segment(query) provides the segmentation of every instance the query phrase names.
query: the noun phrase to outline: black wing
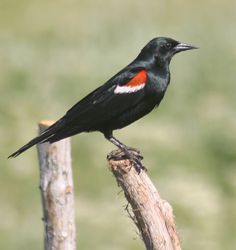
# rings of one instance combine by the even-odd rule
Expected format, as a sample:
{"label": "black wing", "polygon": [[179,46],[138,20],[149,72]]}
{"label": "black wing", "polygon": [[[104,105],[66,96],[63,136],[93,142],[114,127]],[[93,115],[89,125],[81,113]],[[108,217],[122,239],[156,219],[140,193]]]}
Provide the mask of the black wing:
{"label": "black wing", "polygon": [[63,118],[66,122],[66,124],[72,124],[82,128],[86,130],[86,126],[89,130],[107,121],[120,114],[140,102],[143,98],[145,94],[144,89],[131,93],[116,94],[114,91],[117,86],[124,86],[143,69],[142,68],[138,68],[127,70],[127,67],[126,70],[120,72],[108,81],[103,85],[92,92],[77,103],[69,110],[67,112]]}

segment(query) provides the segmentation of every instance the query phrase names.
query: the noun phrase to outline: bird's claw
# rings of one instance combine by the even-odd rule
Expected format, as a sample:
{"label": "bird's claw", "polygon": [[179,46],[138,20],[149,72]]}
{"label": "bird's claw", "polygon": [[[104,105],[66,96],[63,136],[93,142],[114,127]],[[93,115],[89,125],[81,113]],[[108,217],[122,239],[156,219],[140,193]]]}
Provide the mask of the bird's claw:
{"label": "bird's claw", "polygon": [[134,167],[138,174],[142,173],[141,172],[141,170],[146,170],[144,171],[148,170],[142,165],[141,161],[143,158],[143,157],[137,149],[131,148],[127,148],[129,149],[125,150],[125,153],[128,158],[133,164]]}
{"label": "bird's claw", "polygon": [[146,172],[146,169],[142,164],[140,160],[134,159],[130,159],[130,160],[133,164],[134,167],[138,174],[142,173],[141,172],[141,170],[145,170]]}
{"label": "bird's claw", "polygon": [[143,158],[143,157],[140,153],[140,151],[134,148],[128,147],[126,148],[121,149],[123,150],[118,150],[112,151],[108,156],[107,154],[107,159],[110,160],[112,159],[117,161],[122,160],[129,159],[133,166],[139,175],[141,172],[141,170],[147,171],[147,169],[142,165],[141,161]]}
{"label": "bird's claw", "polygon": [[[143,157],[138,149],[130,147],[126,147],[128,148],[125,150],[126,155],[129,156],[130,156],[131,153],[133,155],[130,157],[134,157],[138,159],[139,160],[143,160],[144,157]],[[128,154],[126,153],[128,150]]]}

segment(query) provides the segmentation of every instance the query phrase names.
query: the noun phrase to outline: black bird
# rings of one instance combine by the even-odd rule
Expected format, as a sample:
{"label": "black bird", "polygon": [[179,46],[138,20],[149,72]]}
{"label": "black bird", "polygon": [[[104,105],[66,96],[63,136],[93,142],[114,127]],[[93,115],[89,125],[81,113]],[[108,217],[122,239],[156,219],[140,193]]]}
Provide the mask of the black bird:
{"label": "black bird", "polygon": [[28,143],[12,154],[8,157],[15,157],[36,144],[47,142],[52,143],[79,133],[84,132],[99,131],[104,134],[105,138],[124,151],[126,155],[136,162],[140,162],[136,155],[130,152],[129,148],[113,136],[113,130],[120,129],[134,122],[147,114],[160,104],[170,81],[170,76],[169,65],[172,57],[179,52],[197,48],[191,45],[179,42],[170,38],[160,37],[151,40],[141,51],[137,57],[133,61],[104,84],[96,89],[81,100],[68,110],[64,116],[47,129],[44,133],[28,142]]}

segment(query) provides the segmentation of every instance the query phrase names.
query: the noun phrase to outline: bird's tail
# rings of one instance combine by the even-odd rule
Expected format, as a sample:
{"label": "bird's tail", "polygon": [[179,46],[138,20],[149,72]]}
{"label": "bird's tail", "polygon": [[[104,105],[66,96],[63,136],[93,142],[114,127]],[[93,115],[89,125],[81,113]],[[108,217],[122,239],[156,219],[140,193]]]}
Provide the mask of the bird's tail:
{"label": "bird's tail", "polygon": [[49,127],[40,135],[34,138],[26,144],[10,155],[8,158],[14,158],[16,157],[28,149],[35,145],[39,143],[50,142],[50,138],[52,138],[58,132],[63,128],[63,122],[60,120],[58,121]]}

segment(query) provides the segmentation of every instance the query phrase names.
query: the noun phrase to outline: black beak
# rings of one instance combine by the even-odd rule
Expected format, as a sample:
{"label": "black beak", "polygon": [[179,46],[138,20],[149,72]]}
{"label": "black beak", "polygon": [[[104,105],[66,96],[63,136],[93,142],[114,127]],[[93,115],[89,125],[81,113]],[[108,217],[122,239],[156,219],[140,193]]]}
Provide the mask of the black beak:
{"label": "black beak", "polygon": [[193,46],[189,44],[184,43],[180,43],[174,47],[174,53],[177,53],[183,51],[194,49],[198,49],[198,47]]}

